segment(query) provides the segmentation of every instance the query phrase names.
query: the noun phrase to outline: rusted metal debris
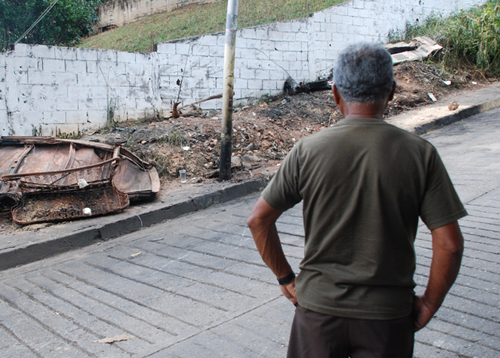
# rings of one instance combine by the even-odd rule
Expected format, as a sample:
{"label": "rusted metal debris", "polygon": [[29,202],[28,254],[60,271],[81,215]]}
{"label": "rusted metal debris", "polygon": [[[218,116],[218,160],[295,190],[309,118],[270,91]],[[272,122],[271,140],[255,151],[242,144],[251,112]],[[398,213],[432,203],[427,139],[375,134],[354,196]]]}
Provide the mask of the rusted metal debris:
{"label": "rusted metal debris", "polygon": [[118,211],[127,207],[130,202],[127,194],[119,191],[113,186],[111,181],[108,180],[100,182],[95,182],[90,184],[85,188],[72,187],[60,188],[47,187],[25,193],[21,197],[21,202],[11,209],[13,220],[19,224],[30,224],[39,222],[54,221],[60,221],[85,217],[100,215]]}
{"label": "rusted metal debris", "polygon": [[129,205],[130,200],[154,197],[160,191],[160,183],[157,171],[151,164],[145,162],[124,148],[100,143],[75,140],[66,140],[47,137],[2,137],[0,148],[0,212],[7,213],[11,211],[13,220],[21,224],[49,221],[58,221],[105,214],[121,210]]}

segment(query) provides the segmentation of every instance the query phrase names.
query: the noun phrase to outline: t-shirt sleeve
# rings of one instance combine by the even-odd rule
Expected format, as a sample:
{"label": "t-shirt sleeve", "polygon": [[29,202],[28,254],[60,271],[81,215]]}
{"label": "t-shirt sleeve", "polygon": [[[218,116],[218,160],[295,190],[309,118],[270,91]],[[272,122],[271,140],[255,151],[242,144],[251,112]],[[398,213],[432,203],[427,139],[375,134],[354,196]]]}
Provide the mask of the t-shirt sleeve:
{"label": "t-shirt sleeve", "polygon": [[453,185],[446,169],[437,151],[434,149],[429,160],[424,197],[421,206],[420,215],[423,221],[429,229],[434,229],[451,223],[467,215],[467,213]]}
{"label": "t-shirt sleeve", "polygon": [[262,196],[267,203],[276,210],[284,211],[291,208],[302,200],[299,184],[300,180],[300,167],[298,149],[296,145],[288,154],[282,163],[276,174],[263,191]]}

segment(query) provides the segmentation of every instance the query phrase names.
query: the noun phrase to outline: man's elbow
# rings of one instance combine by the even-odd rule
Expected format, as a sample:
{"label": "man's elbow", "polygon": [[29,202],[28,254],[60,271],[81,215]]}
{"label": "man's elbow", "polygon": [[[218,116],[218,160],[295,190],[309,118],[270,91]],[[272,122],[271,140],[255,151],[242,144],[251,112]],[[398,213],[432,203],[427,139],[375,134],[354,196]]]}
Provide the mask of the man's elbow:
{"label": "man's elbow", "polygon": [[258,219],[257,220],[256,214],[255,216],[252,212],[249,217],[247,221],[247,225],[250,229],[251,230],[256,227]]}
{"label": "man's elbow", "polygon": [[448,244],[444,249],[449,257],[456,261],[460,262],[463,256],[464,248],[463,241],[461,242],[455,242],[452,244]]}
{"label": "man's elbow", "polygon": [[450,249],[450,250],[453,255],[457,255],[462,256],[462,255],[464,251],[464,244],[463,237],[461,236],[459,241],[454,244]]}
{"label": "man's elbow", "polygon": [[253,210],[249,216],[248,220],[247,221],[247,225],[250,229],[252,232],[257,229],[261,227],[266,225],[266,216],[259,210]]}

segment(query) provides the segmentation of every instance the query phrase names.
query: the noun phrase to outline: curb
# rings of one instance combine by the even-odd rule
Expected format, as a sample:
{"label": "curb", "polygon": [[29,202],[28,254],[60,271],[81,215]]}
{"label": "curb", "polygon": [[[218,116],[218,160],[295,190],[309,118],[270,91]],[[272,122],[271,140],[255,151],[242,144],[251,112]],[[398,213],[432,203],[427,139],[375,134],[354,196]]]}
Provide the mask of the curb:
{"label": "curb", "polygon": [[173,204],[164,205],[139,215],[132,213],[126,218],[99,226],[91,227],[69,235],[63,236],[17,248],[0,254],[0,271],[41,260],[100,242],[110,240],[168,220],[173,219],[185,214],[209,208],[214,205],[233,200],[260,190],[268,182],[264,179],[258,179],[234,185]]}
{"label": "curb", "polygon": [[438,129],[453,123],[484,112],[493,109],[500,107],[500,97],[492,100],[460,110],[455,113],[442,117],[436,119],[428,123],[415,127],[414,128],[413,133],[418,135],[422,135],[427,133],[430,131]]}

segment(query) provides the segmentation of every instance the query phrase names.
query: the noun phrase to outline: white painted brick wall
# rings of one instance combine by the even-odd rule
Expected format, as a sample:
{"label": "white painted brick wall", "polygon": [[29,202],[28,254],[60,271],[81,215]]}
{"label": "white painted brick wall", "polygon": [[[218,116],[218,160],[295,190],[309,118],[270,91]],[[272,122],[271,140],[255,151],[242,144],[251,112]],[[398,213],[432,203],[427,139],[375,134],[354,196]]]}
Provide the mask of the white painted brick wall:
{"label": "white painted brick wall", "polygon": [[[66,112],[64,111],[58,111],[46,110],[48,111],[43,111],[43,116],[44,124],[65,124],[66,122]],[[31,123],[33,122],[29,122],[27,123]]]}
{"label": "white painted brick wall", "polygon": [[[157,51],[150,54],[18,44],[14,51],[0,54],[0,120],[0,135],[32,135],[35,131],[44,135],[54,135],[58,132],[77,132],[104,126],[107,121],[108,106],[112,107],[116,121],[132,120],[166,114],[178,97],[182,104],[187,104],[202,98],[222,93],[225,32],[157,44]],[[275,95],[281,92],[285,80],[290,76],[297,82],[309,81],[329,73],[339,52],[349,44],[360,41],[385,42],[390,29],[404,29],[407,21],[422,21],[433,12],[447,15],[454,11],[482,3],[487,0],[385,0],[353,0],[317,13],[309,18],[237,30],[236,40],[234,103],[245,103],[266,94]],[[223,100],[213,100],[200,105],[205,109],[220,109]],[[180,96],[177,81],[182,81]]]}
{"label": "white painted brick wall", "polygon": [[71,60],[66,60],[65,63],[65,68],[68,73],[82,74],[87,72],[87,65],[85,61]]}

